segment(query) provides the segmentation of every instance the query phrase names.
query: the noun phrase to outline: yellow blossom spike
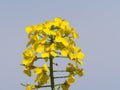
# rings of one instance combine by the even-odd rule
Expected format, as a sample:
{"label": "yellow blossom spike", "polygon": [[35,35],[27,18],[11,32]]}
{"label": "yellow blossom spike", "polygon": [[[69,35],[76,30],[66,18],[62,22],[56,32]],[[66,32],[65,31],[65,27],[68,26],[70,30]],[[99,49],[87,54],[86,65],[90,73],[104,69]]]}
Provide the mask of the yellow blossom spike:
{"label": "yellow blossom spike", "polygon": [[[86,56],[84,54],[81,50],[75,43],[76,38],[78,38],[79,37],[74,28],[70,26],[69,22],[67,20],[63,20],[59,17],[57,17],[52,20],[53,21],[46,20],[45,23],[41,24],[33,25],[26,27],[25,30],[28,35],[28,38],[29,40],[26,46],[26,48],[22,55],[23,57],[22,64],[24,67],[24,73],[29,76],[32,76],[32,73],[36,75],[35,81],[35,85],[26,85],[26,90],[34,90],[42,87],[43,84],[43,87],[49,84],[50,84],[51,88],[51,90],[54,90],[56,85],[56,78],[66,78],[66,76],[68,77],[67,81],[66,81],[58,87],[60,88],[60,86],[62,90],[69,90],[70,85],[74,83],[75,81],[75,77],[76,75],[81,77],[82,76],[84,75],[84,70],[79,67],[79,66],[83,65],[82,59]],[[58,62],[53,60],[55,58],[65,58],[63,57],[70,59],[70,61],[68,61],[68,65],[67,65],[65,70],[55,70],[55,68],[53,67],[54,63],[57,67],[56,63],[60,64]],[[68,72],[68,75],[55,77],[54,72],[60,72],[64,74],[64,72]],[[43,63],[45,64],[43,66],[39,66]],[[50,81],[48,84],[49,79],[50,77]],[[46,65],[49,64],[49,67]],[[67,61],[66,59],[65,63]],[[39,59],[39,63],[38,61]],[[49,76],[48,74],[49,72]]]}

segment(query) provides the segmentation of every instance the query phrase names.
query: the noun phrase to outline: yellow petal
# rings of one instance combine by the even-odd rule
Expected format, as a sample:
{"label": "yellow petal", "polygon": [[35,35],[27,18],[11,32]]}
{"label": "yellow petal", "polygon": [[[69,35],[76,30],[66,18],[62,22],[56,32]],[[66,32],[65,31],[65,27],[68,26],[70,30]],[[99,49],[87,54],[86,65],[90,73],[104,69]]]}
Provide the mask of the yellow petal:
{"label": "yellow petal", "polygon": [[63,20],[62,23],[63,26],[69,26],[69,22],[67,20]]}
{"label": "yellow petal", "polygon": [[66,46],[68,46],[69,45],[67,40],[65,38],[61,38],[63,39],[61,40],[63,45]]}
{"label": "yellow petal", "polygon": [[50,29],[49,34],[52,35],[56,35],[55,31],[51,31]]}
{"label": "yellow petal", "polygon": [[78,38],[79,36],[75,31],[73,27],[72,30],[72,34],[74,39]]}
{"label": "yellow petal", "polygon": [[35,82],[37,82],[40,86],[43,85],[48,82],[49,78],[49,76],[44,72],[45,73],[38,74],[36,78]]}
{"label": "yellow petal", "polygon": [[48,66],[45,64],[43,66],[43,70],[46,72],[50,71],[49,70]]}
{"label": "yellow petal", "polygon": [[43,45],[39,45],[36,49],[37,50],[35,51],[40,53],[44,50],[44,46]]}
{"label": "yellow petal", "polygon": [[42,73],[42,68],[35,68],[34,71],[35,74],[39,74]]}
{"label": "yellow petal", "polygon": [[73,55],[75,54],[69,53],[69,57],[72,61],[73,60],[75,56]]}
{"label": "yellow petal", "polygon": [[36,26],[36,30],[40,31],[41,30],[43,29],[43,25],[41,24],[37,24]]}
{"label": "yellow petal", "polygon": [[85,56],[82,52],[78,52],[80,53],[77,53],[77,58],[81,59],[81,60],[85,58]]}
{"label": "yellow petal", "polygon": [[44,44],[45,42],[46,44],[47,38],[46,36],[40,40],[40,43]]}
{"label": "yellow petal", "polygon": [[54,20],[54,24],[55,26],[59,26],[61,24],[62,20],[60,17],[56,17]]}
{"label": "yellow petal", "polygon": [[28,66],[32,64],[32,60],[22,60],[22,64],[26,66]]}
{"label": "yellow petal", "polygon": [[68,54],[68,50],[64,49],[62,51],[61,49],[61,53],[63,56],[67,56]]}
{"label": "yellow petal", "polygon": [[50,54],[54,57],[56,57],[57,54],[53,51],[51,51]]}
{"label": "yellow petal", "polygon": [[56,17],[54,20],[56,22],[60,22],[58,23],[62,22],[62,19],[60,17]]}
{"label": "yellow petal", "polygon": [[62,40],[61,36],[56,36],[55,41],[57,42],[61,42]]}
{"label": "yellow petal", "polygon": [[25,29],[28,34],[29,34],[33,31],[31,27],[26,27],[26,29]]}
{"label": "yellow petal", "polygon": [[50,50],[55,50],[56,48],[55,44],[53,44],[50,46]]}
{"label": "yellow petal", "polygon": [[41,57],[44,58],[49,58],[49,53],[47,52],[45,52],[41,54]]}

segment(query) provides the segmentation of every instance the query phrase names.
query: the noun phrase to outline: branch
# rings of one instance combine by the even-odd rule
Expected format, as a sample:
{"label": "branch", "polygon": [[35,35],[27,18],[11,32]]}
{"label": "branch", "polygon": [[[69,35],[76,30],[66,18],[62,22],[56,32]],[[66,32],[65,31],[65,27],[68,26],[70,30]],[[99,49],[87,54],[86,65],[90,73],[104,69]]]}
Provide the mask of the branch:
{"label": "branch", "polygon": [[[43,86],[35,85],[36,88],[42,88],[47,87],[51,87],[51,85],[45,85]],[[62,84],[57,84],[53,86],[58,86]]]}
{"label": "branch", "polygon": [[52,72],[67,72],[69,71],[63,70],[55,70]]}
{"label": "branch", "polygon": [[59,77],[54,77],[54,79],[61,78],[68,78],[68,76],[57,76]]}

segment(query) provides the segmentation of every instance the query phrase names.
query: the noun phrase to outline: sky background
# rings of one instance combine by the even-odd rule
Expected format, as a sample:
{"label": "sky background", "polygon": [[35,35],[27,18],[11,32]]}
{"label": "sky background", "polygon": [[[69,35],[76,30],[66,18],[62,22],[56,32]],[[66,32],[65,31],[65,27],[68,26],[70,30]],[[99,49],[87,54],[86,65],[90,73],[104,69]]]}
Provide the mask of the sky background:
{"label": "sky background", "polygon": [[[25,87],[21,86],[20,84],[21,82],[26,83],[31,82],[29,78],[24,74],[22,72],[23,68],[24,67],[20,66],[22,59],[21,55],[25,48],[26,44],[28,40],[27,38],[27,34],[25,32],[25,27],[30,25],[33,24],[42,23],[46,20],[53,20],[56,16],[60,16],[61,18],[66,19],[69,21],[71,26],[74,27],[80,36],[80,37],[77,41],[77,45],[81,47],[83,52],[85,53],[86,57],[84,60],[85,65],[83,67],[85,71],[85,76],[80,78],[77,78],[75,84],[70,87],[70,90],[119,90],[120,88],[120,0],[0,0],[0,90],[25,90]],[[44,89],[41,90],[48,90],[48,88]]]}

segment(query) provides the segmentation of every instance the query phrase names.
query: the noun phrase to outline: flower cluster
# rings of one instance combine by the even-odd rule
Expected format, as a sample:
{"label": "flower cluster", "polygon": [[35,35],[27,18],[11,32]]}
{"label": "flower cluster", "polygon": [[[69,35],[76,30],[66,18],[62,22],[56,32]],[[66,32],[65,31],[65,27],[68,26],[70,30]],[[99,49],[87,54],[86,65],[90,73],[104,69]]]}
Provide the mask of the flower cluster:
{"label": "flower cluster", "polygon": [[[35,81],[36,83],[37,81],[38,86],[41,86],[49,82],[49,77],[52,77],[46,72],[51,72],[50,68],[48,68],[47,64],[44,64],[43,67],[37,66],[36,67],[34,63],[40,59],[44,59],[44,63],[46,63],[49,61],[47,60],[52,60],[55,58],[60,57],[64,57],[70,59],[70,62],[74,62],[75,63],[75,67],[72,63],[68,63],[68,66],[66,66],[66,72],[68,72],[69,73],[68,78],[61,86],[63,90],[68,90],[69,86],[74,83],[75,79],[75,75],[82,76],[84,75],[84,73],[83,69],[79,68],[80,65],[83,65],[82,59],[85,57],[81,50],[75,43],[76,38],[78,38],[78,34],[74,31],[76,30],[70,26],[68,21],[67,20],[63,20],[59,17],[57,17],[52,21],[48,21],[48,20],[43,24],[32,25],[25,28],[28,35],[29,41],[26,46],[26,48],[22,55],[23,57],[22,63],[25,68],[24,69],[24,73],[31,77],[32,73],[31,71],[34,70],[34,74],[37,75]],[[32,87],[33,89],[33,86],[29,85],[26,88],[26,90],[33,90],[28,88]],[[50,65],[49,67],[51,67]]]}

